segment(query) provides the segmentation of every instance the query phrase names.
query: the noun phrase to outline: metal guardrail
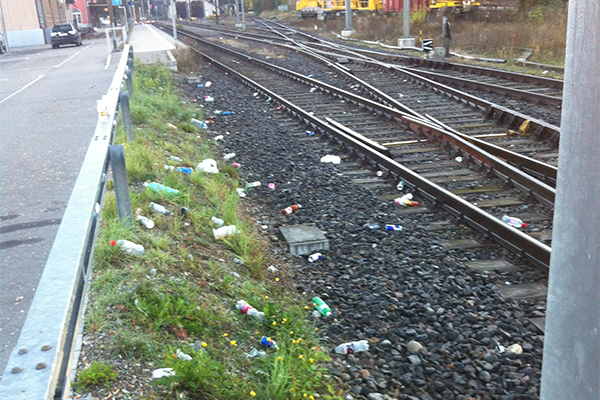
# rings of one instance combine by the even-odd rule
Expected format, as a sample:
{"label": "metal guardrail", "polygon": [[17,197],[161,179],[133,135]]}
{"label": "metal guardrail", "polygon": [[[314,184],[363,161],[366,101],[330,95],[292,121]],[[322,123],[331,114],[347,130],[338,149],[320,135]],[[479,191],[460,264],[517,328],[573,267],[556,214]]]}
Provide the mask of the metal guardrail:
{"label": "metal guardrail", "polygon": [[0,385],[0,400],[20,399],[66,399],[70,385],[68,375],[74,363],[73,350],[82,319],[82,301],[85,291],[100,215],[98,206],[103,202],[110,161],[109,150],[116,128],[120,105],[123,100],[120,94],[126,78],[129,89],[131,82],[131,70],[133,66],[133,55],[131,46],[126,44],[111,85],[104,99],[109,114],[105,122],[98,121],[93,138],[88,149],[47,261],[34,298],[17,344],[11,354]]}

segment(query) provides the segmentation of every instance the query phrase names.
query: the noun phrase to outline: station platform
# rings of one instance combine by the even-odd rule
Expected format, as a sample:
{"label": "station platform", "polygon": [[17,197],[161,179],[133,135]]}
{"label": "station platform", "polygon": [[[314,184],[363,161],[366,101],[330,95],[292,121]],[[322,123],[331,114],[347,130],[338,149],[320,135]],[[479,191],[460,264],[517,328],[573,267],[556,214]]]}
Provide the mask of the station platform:
{"label": "station platform", "polygon": [[129,39],[129,43],[133,46],[135,57],[139,59],[141,63],[162,63],[172,70],[177,70],[177,62],[173,54],[177,49],[187,47],[183,42],[176,40],[170,35],[150,24],[140,24],[134,26]]}

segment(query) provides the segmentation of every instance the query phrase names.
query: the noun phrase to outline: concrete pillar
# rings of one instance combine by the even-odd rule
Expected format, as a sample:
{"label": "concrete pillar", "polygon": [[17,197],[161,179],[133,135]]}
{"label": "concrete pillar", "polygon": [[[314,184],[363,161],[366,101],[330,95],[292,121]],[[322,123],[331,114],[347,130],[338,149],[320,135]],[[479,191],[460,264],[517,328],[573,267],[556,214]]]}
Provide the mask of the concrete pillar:
{"label": "concrete pillar", "polygon": [[410,37],[410,0],[404,0],[404,5],[403,3],[404,11],[404,17],[403,26],[404,24],[403,34],[404,38],[406,38]]}
{"label": "concrete pillar", "polygon": [[600,142],[600,77],[597,72],[600,61],[600,4],[597,0],[578,0],[569,2],[566,56],[560,143],[552,244],[541,390],[541,400],[596,400],[600,398],[600,185],[600,153],[598,149]]}

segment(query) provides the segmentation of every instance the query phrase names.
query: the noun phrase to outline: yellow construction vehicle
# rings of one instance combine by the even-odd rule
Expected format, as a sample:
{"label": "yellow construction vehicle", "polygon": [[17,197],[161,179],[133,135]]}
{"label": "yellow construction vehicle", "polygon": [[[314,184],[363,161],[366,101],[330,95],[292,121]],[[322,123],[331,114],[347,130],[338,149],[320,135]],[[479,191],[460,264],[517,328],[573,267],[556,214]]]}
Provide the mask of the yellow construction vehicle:
{"label": "yellow construction vehicle", "polygon": [[475,0],[429,0],[429,4],[428,8],[433,11],[433,10],[446,9],[452,9],[458,12],[470,12],[472,7],[476,8],[480,6],[480,2]]}
{"label": "yellow construction vehicle", "polygon": [[[327,13],[345,12],[345,0],[297,0],[296,7],[299,18]],[[382,0],[351,0],[351,7],[352,11],[380,12],[382,8]]]}

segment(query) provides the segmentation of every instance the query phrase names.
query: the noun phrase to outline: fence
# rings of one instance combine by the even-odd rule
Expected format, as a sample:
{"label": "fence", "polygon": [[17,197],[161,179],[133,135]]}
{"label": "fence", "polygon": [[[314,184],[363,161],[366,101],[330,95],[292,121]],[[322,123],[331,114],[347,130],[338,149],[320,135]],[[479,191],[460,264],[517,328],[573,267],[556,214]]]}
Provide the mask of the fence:
{"label": "fence", "polygon": [[[123,112],[123,120],[130,120],[128,93],[132,93],[133,48],[126,44],[108,93],[102,99],[108,115],[104,118],[99,118],[94,135],[87,152],[50,253],[28,315],[17,344],[12,352],[0,385],[0,399],[6,400],[19,399],[62,399],[68,397],[70,386],[68,375],[76,360],[73,353],[83,317],[82,302],[91,269],[91,260],[110,166],[112,163],[113,175],[125,174],[122,146],[111,146],[120,112]],[[121,91],[125,84],[129,92]]]}

